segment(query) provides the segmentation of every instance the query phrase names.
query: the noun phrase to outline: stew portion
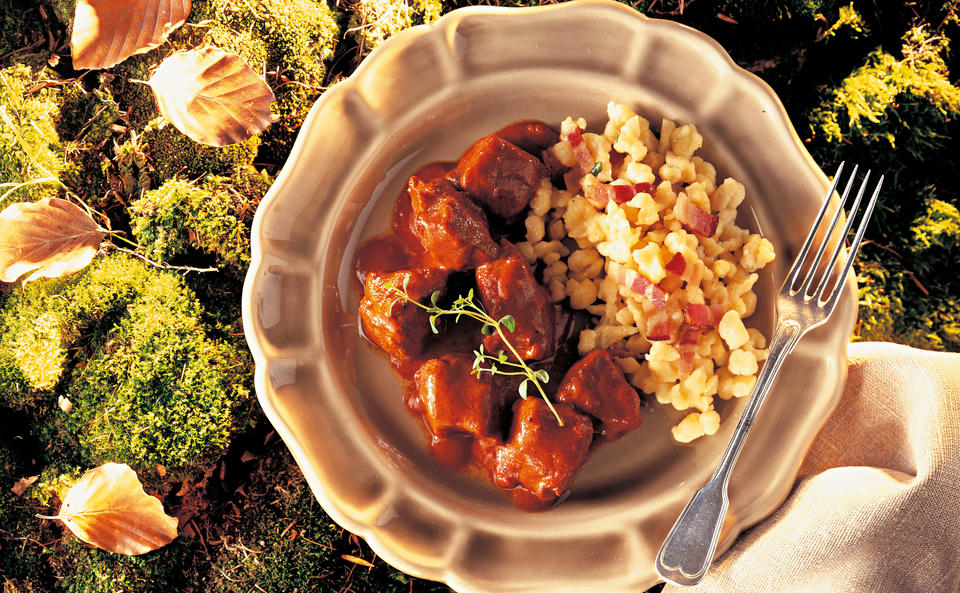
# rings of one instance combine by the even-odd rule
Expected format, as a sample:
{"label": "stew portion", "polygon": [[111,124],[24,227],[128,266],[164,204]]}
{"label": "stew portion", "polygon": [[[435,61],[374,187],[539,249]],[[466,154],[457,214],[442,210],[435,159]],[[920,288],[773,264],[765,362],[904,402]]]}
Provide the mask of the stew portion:
{"label": "stew portion", "polygon": [[[579,358],[576,339],[586,317],[561,304],[553,304],[549,291],[537,280],[541,272],[520,253],[514,241],[523,236],[523,215],[544,179],[561,174],[540,154],[559,140],[558,133],[542,122],[521,121],[477,141],[457,162],[427,164],[411,177],[395,203],[389,233],[366,241],[357,254],[356,271],[364,290],[358,311],[364,336],[387,354],[404,384],[406,407],[423,422],[431,451],[437,459],[454,470],[475,464],[521,508],[531,510],[546,509],[564,496],[589,454],[602,442],[615,439],[641,425],[640,399],[608,352],[597,349]],[[446,305],[467,295],[493,319],[513,321],[502,336],[472,319],[433,318],[426,308]],[[543,397],[534,389],[524,390],[524,376],[488,369],[478,372],[478,351],[515,362],[518,357],[542,378]]]}

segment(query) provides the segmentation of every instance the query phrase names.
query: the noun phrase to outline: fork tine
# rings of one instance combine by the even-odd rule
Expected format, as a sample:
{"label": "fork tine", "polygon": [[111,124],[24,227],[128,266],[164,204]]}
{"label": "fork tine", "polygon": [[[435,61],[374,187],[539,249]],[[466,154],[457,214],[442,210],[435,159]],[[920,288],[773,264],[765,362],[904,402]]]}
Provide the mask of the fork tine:
{"label": "fork tine", "polygon": [[796,257],[783,286],[791,291],[802,267],[803,262],[815,237],[816,231],[820,224],[826,212],[833,194],[839,182],[840,177],[846,162],[841,162],[823,201],[822,205],[810,232],[806,238],[799,252]]}
{"label": "fork tine", "polygon": [[[836,264],[846,238],[852,226],[855,215],[860,205],[870,179],[871,171],[867,170],[853,203],[849,208],[849,215],[842,231],[825,268],[824,274],[818,287],[815,294],[819,303],[822,304],[822,299],[833,276],[831,272]],[[847,185],[853,182],[854,179],[852,175]],[[844,279],[841,277],[837,282],[842,283]]]}
{"label": "fork tine", "polygon": [[[805,299],[808,295],[808,291],[821,262],[828,243],[830,236],[836,227],[838,221],[848,197],[858,170],[859,166],[855,165],[842,194],[837,208],[827,228],[823,239],[809,268],[805,279],[798,291]],[[819,219],[811,230],[811,237],[815,234],[819,227]],[[830,266],[828,266],[824,275],[824,279],[828,278]],[[832,192],[830,193],[825,201],[825,205],[829,203]],[[838,175],[834,180],[836,183]]]}
{"label": "fork tine", "polygon": [[[827,314],[830,315],[838,302],[845,280],[852,266],[857,254],[868,223],[873,211],[882,185],[885,177],[882,174],[879,179],[868,204],[863,214],[855,236],[849,248],[848,255],[838,280],[831,293],[829,298],[826,303]],[[867,185],[867,176],[862,183],[860,194]],[[854,212],[852,209],[850,215],[850,220],[853,219]],[[851,224],[848,222],[848,229]]]}

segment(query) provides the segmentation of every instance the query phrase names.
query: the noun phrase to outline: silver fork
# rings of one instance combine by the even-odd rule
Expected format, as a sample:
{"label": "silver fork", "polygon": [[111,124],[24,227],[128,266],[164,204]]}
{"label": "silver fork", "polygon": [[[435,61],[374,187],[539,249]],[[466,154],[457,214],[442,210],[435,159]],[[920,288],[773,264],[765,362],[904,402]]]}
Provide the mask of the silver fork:
{"label": "silver fork", "polygon": [[[655,563],[658,574],[666,580],[679,585],[695,585],[704,577],[713,558],[728,504],[727,488],[730,474],[757,414],[767,395],[784,360],[804,334],[826,322],[835,309],[877,199],[883,180],[881,175],[867,205],[839,275],[833,273],[858,208],[868,187],[870,172],[866,173],[850,211],[850,215],[826,265],[821,267],[823,256],[851,190],[857,171],[855,165],[830,223],[823,234],[820,246],[809,265],[804,265],[845,167],[841,162],[815,221],[777,296],[777,325],[769,346],[769,354],[730,441],[717,468],[706,485],[696,492],[678,518],[660,548]],[[814,290],[809,290],[818,274],[821,279]],[[796,286],[803,270],[807,270],[801,284]]]}

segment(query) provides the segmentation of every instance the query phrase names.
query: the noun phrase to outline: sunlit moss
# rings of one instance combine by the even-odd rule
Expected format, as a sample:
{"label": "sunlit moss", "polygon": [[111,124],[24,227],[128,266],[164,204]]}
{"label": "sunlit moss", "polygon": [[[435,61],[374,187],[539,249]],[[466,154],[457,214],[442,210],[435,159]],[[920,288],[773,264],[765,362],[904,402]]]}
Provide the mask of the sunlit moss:
{"label": "sunlit moss", "polygon": [[843,35],[851,39],[859,39],[864,38],[869,34],[870,29],[864,18],[856,9],[853,2],[847,5],[840,6],[838,10],[838,15],[835,21],[831,25],[822,35],[824,39],[829,39]]}
{"label": "sunlit moss", "polygon": [[824,101],[810,113],[811,137],[834,149],[837,154],[850,149],[845,145],[850,143],[902,150],[914,157],[942,148],[950,141],[943,124],[960,114],[960,90],[951,83],[944,56],[948,47],[948,39],[932,35],[923,27],[915,27],[905,34],[901,57],[896,57],[880,49],[870,53],[867,63],[826,93]]}
{"label": "sunlit moss", "polygon": [[358,0],[350,5],[350,16],[347,30],[357,42],[360,56],[364,55],[404,29],[417,24],[430,23],[438,19],[442,12],[442,3],[438,0],[415,0],[411,2],[404,0]]}
{"label": "sunlit moss", "polygon": [[[46,89],[28,93],[42,77],[26,65],[16,65],[0,71],[0,196],[15,190],[12,195],[16,201],[30,201],[51,195],[58,185],[57,180],[63,165],[62,149],[55,127],[55,122],[59,109],[53,91]],[[33,183],[44,179],[49,181],[39,184]]]}
{"label": "sunlit moss", "polygon": [[945,59],[949,41],[922,27],[911,28],[904,36],[899,57],[878,49],[869,54],[867,62],[825,93],[819,105],[809,112],[811,154],[828,168],[842,160],[858,162],[884,175],[886,179],[857,268],[860,281],[860,338],[899,341],[923,348],[959,350],[960,315],[944,303],[955,301],[960,293],[960,278],[943,272],[954,267],[957,256],[958,225],[954,173],[960,165],[957,118],[960,114],[960,89],[952,84]]}
{"label": "sunlit moss", "polygon": [[60,321],[53,312],[45,311],[29,321],[29,325],[15,337],[15,341],[11,343],[13,358],[17,367],[35,390],[53,389],[60,376],[66,359],[66,354]]}
{"label": "sunlit moss", "polygon": [[249,206],[244,197],[231,189],[230,178],[210,176],[198,183],[172,178],[155,190],[147,192],[130,206],[132,230],[145,255],[157,261],[174,262],[178,257],[197,251],[215,256],[217,264],[243,270],[249,262],[249,226],[241,219]]}
{"label": "sunlit moss", "polygon": [[[250,360],[243,350],[208,336],[201,320],[202,310],[196,298],[176,274],[158,271],[127,256],[118,254],[101,258],[79,275],[59,281],[38,281],[9,297],[0,317],[0,362],[16,362],[16,338],[45,314],[56,331],[38,336],[33,350],[68,351],[67,358],[58,358],[45,370],[44,381],[62,383],[62,393],[73,402],[72,412],[49,418],[40,429],[69,461],[85,467],[112,460],[129,463],[136,468],[162,466],[182,476],[202,471],[227,447],[233,435],[248,426]],[[26,409],[39,406],[48,409],[56,405],[56,398],[28,383],[0,385],[0,403]],[[17,377],[10,370],[0,376]]]}
{"label": "sunlit moss", "polygon": [[931,198],[926,200],[924,209],[914,221],[911,227],[912,237],[911,247],[914,252],[921,253],[932,248],[938,248],[950,251],[956,250],[960,256],[960,210],[953,204],[940,200]]}

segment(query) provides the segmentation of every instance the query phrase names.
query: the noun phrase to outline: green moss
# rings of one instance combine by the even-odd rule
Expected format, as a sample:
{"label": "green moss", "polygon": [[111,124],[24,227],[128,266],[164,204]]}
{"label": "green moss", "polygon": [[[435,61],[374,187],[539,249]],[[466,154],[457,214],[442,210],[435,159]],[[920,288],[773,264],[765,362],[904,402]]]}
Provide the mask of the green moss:
{"label": "green moss", "polygon": [[870,32],[870,28],[862,16],[856,9],[852,1],[849,5],[839,6],[837,18],[833,23],[821,36],[825,39],[830,39],[843,36],[853,40],[866,38]]}
{"label": "green moss", "polygon": [[444,8],[439,0],[417,0],[413,2],[397,2],[389,0],[360,0],[349,5],[350,14],[347,31],[355,40],[359,49],[360,58],[400,31],[416,24],[431,23],[439,18]]}
{"label": "green moss", "polygon": [[[47,88],[28,93],[42,77],[26,65],[16,65],[0,71],[0,197],[14,189],[10,196],[16,201],[32,201],[49,195],[58,184],[56,180],[63,166],[62,151],[55,127],[58,108],[53,92]],[[43,183],[35,183],[43,179],[49,180]]]}
{"label": "green moss", "polygon": [[51,563],[58,582],[57,590],[66,593],[88,593],[96,591],[109,592],[164,593],[171,591],[188,591],[197,584],[193,581],[192,556],[204,552],[193,548],[190,541],[180,537],[159,550],[136,556],[113,554],[87,546],[69,534],[66,540],[59,548]]}
{"label": "green moss", "polygon": [[73,411],[48,418],[36,428],[41,442],[50,442],[48,457],[87,467],[111,460],[125,462],[136,468],[163,466],[181,476],[204,471],[227,446],[233,434],[246,428],[248,421],[250,360],[242,349],[209,337],[202,323],[200,304],[178,275],[155,270],[122,254],[103,257],[82,273],[65,280],[33,283],[8,299],[0,321],[2,361],[13,362],[16,371],[29,378],[32,371],[23,357],[17,359],[16,350],[24,347],[14,338],[36,325],[36,319],[48,314],[43,328],[54,327],[56,331],[39,332],[30,345],[36,351],[67,352],[65,356],[51,356],[41,375],[46,384],[3,384],[0,393],[6,404],[27,408],[52,408],[57,400],[47,387],[52,381],[73,403]]}
{"label": "green moss", "polygon": [[[259,465],[244,490],[243,509],[237,522],[226,525],[223,534],[223,544],[213,558],[208,581],[208,589],[222,593],[246,593],[251,590],[266,593],[364,591],[383,593],[406,593],[412,589],[422,593],[450,592],[449,588],[439,583],[417,580],[393,569],[373,554],[366,545],[334,524],[320,507],[293,460],[278,439],[272,448],[257,461]],[[360,558],[373,564],[372,568],[350,562],[344,555]]]}
{"label": "green moss", "polygon": [[65,141],[74,141],[80,146],[99,147],[112,137],[112,128],[121,117],[121,109],[110,93],[97,89],[88,92],[78,85],[71,84],[62,87],[59,100],[60,111],[56,126],[59,137]]}
{"label": "green moss", "polygon": [[244,212],[250,211],[248,203],[240,193],[231,191],[230,179],[220,177],[208,177],[200,184],[172,178],[156,190],[148,192],[140,199],[130,205],[132,232],[146,256],[159,262],[173,262],[180,256],[196,251],[214,255],[218,264],[243,271],[249,262],[249,228],[242,219]]}
{"label": "green moss", "polygon": [[929,250],[938,248],[949,252],[955,250],[960,244],[960,211],[955,205],[941,200],[930,198],[925,201],[925,207],[911,225],[912,238],[911,250],[919,256]]}
{"label": "green moss", "polygon": [[73,20],[77,2],[77,0],[45,0],[45,3],[53,9],[54,14],[60,22],[64,24],[68,33],[72,33]]}
{"label": "green moss", "polygon": [[67,303],[60,299],[50,299],[46,290],[56,291],[77,281],[75,277],[65,280],[43,280],[26,285],[10,295],[0,315],[0,377],[3,381],[0,391],[0,404],[16,410],[26,410],[38,404],[39,400],[49,396],[49,392],[59,381],[67,359],[66,351],[71,341],[76,337],[78,328],[73,324],[71,316],[67,311]]}
{"label": "green moss", "polygon": [[36,6],[32,6],[21,0],[0,0],[0,69],[10,65],[15,61],[22,64],[26,64],[36,69],[41,68],[49,58],[49,52],[45,46],[39,11]]}
{"label": "green moss", "polygon": [[0,579],[4,593],[11,592],[24,593],[51,590],[52,584],[47,563],[52,550],[49,546],[57,537],[56,529],[50,523],[39,520],[34,515],[47,511],[27,496],[18,496],[9,489],[18,479],[28,477],[21,472],[25,469],[18,456],[10,450],[2,437],[0,437],[0,495]]}
{"label": "green moss", "polygon": [[948,49],[948,39],[932,35],[921,26],[906,32],[900,58],[878,49],[871,53],[864,65],[826,93],[823,102],[810,113],[811,140],[823,145],[824,156],[835,156],[850,150],[850,145],[888,150],[891,162],[904,153],[915,159],[944,149],[950,140],[945,125],[960,114],[960,89],[951,84],[944,56]]}
{"label": "green moss", "polygon": [[[202,42],[207,42],[239,55],[256,71],[263,71],[276,96],[274,109],[280,118],[262,133],[261,161],[282,163],[289,152],[296,134],[309,109],[324,88],[327,69],[339,33],[338,16],[324,0],[199,0],[194,3],[190,22],[203,23],[204,28],[185,28],[179,39],[200,33]],[[197,44],[197,38],[190,38],[190,43]]]}
{"label": "green moss", "polygon": [[232,176],[240,169],[252,164],[260,143],[259,135],[242,142],[224,147],[216,147],[201,145],[193,141],[171,125],[158,118],[150,122],[143,130],[139,137],[140,142],[159,178],[163,180],[178,176],[194,178],[212,175]]}
{"label": "green moss", "polygon": [[149,86],[138,81],[145,81],[151,78],[153,69],[157,67],[165,55],[172,53],[168,43],[160,47],[143,54],[132,56],[105,72],[99,74],[100,89],[116,97],[122,111],[122,120],[133,130],[140,130],[160,114],[153,93]]}

